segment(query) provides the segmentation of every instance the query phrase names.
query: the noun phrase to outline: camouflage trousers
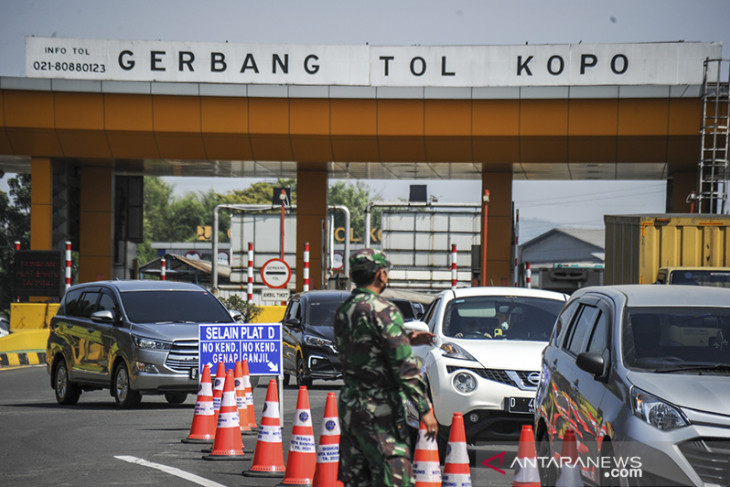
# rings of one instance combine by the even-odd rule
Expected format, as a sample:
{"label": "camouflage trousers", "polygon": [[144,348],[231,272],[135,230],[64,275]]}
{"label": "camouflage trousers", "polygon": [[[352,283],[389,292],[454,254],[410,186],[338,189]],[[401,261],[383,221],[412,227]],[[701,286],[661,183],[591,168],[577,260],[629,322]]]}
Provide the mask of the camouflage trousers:
{"label": "camouflage trousers", "polygon": [[338,406],[341,426],[340,447],[339,476],[346,487],[369,487],[374,486],[397,487],[410,487],[414,485],[412,472],[411,449],[407,428],[401,410],[394,408],[389,400],[377,399],[368,399],[365,404],[344,404],[341,400]]}

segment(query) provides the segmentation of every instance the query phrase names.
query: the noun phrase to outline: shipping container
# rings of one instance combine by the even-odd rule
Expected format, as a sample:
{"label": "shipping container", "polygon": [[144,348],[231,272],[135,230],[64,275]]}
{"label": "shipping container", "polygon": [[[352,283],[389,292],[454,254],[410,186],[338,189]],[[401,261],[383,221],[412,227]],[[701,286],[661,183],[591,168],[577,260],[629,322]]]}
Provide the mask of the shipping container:
{"label": "shipping container", "polygon": [[730,215],[670,214],[651,214],[649,215],[605,215],[605,284],[642,284],[655,282],[659,268],[668,266],[727,267],[730,263]]}

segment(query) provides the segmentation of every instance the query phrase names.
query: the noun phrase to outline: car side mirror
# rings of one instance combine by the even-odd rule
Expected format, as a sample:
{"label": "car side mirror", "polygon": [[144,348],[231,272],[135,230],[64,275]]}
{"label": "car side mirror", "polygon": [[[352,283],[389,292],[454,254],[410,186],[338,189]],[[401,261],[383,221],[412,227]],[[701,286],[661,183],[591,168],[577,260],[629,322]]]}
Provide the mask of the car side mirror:
{"label": "car side mirror", "polygon": [[106,323],[111,324],[115,323],[114,315],[111,310],[102,310],[92,313],[90,317],[92,321],[99,323]]}
{"label": "car side mirror", "polygon": [[232,319],[237,322],[243,322],[243,315],[239,310],[233,309],[228,309],[228,312]]}
{"label": "car side mirror", "polygon": [[577,355],[576,365],[581,369],[591,374],[595,377],[598,378],[604,374],[605,363],[602,354],[584,352]]}
{"label": "car side mirror", "polygon": [[417,320],[407,321],[404,325],[407,332],[431,332],[428,326],[425,322]]}
{"label": "car side mirror", "polygon": [[285,324],[292,327],[300,327],[301,325],[301,323],[299,319],[295,318],[288,318],[290,319],[286,320]]}

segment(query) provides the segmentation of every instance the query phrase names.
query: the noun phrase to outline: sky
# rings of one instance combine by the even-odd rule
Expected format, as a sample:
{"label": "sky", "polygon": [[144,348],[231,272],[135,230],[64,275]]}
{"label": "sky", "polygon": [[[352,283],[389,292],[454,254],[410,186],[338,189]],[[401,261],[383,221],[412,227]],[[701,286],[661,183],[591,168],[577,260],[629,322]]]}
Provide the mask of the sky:
{"label": "sky", "polygon": [[[127,0],[123,2],[95,0],[0,0],[0,76],[24,77],[24,36],[102,39],[181,40],[246,43],[412,45],[479,45],[660,42],[671,41],[718,41],[725,46],[724,57],[730,57],[730,0],[397,0],[371,0],[364,2],[333,0],[207,0]],[[558,181],[552,182],[514,181],[512,198],[520,212],[521,229],[532,237],[555,226],[603,227],[603,214],[664,212],[665,183],[661,181]],[[429,192],[445,202],[474,202],[480,199],[480,183],[472,181],[363,181],[387,199],[407,198],[409,184],[428,184]],[[171,178],[178,192],[205,190],[211,185],[208,181]],[[216,188],[220,191],[241,187],[246,181],[216,180]],[[7,174],[0,182],[0,189],[6,188]]]}

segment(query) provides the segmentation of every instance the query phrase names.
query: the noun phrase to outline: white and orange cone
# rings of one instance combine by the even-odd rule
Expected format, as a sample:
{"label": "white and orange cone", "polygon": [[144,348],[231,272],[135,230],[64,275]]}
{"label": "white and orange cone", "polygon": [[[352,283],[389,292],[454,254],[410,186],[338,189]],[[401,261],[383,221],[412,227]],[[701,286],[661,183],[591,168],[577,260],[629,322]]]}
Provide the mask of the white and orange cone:
{"label": "white and orange cone", "polygon": [[339,451],[339,444],[341,432],[337,407],[337,400],[335,392],[329,392],[327,397],[319,444],[317,451],[317,461],[313,484],[314,487],[330,487],[336,485],[338,475]]}
{"label": "white and orange cone", "polygon": [[515,467],[515,471],[513,479],[513,487],[541,487],[539,471],[537,465],[537,460],[534,436],[532,426],[528,425],[523,425],[521,431]]}
{"label": "white and orange cone", "polygon": [[213,402],[213,393],[209,365],[205,365],[202,374],[192,423],[189,435],[181,441],[185,443],[210,443],[214,441],[216,427],[215,418],[215,410]]}
{"label": "white and orange cone", "polygon": [[279,404],[276,379],[270,379],[259,431],[252,465],[249,470],[243,472],[243,476],[254,477],[283,477],[286,469],[284,463]]}
{"label": "white and orange cone", "polygon": [[314,477],[317,457],[309,402],[307,387],[302,385],[299,389],[296,412],[293,424],[284,480],[281,485],[311,485]]}
{"label": "white and orange cone", "polygon": [[218,362],[217,369],[215,377],[213,380],[213,399],[215,414],[215,422],[217,426],[218,415],[220,410],[221,399],[223,392],[226,374],[226,370],[224,362]]}
{"label": "white and orange cone", "polygon": [[247,360],[243,360],[242,363],[244,384],[245,388],[245,394],[246,400],[248,407],[248,416],[249,426],[252,431],[258,430],[258,426],[256,422],[254,401],[253,398],[253,393],[250,378],[249,368]]}
{"label": "white and orange cone", "polygon": [[417,439],[412,468],[416,487],[440,487],[442,482],[437,440],[427,438],[427,430],[424,423],[420,422],[419,430]]}
{"label": "white and orange cone", "polygon": [[243,458],[244,454],[238,417],[238,407],[236,402],[233,371],[228,369],[226,375],[215,437],[211,453],[202,457],[203,459],[210,460],[235,460]]}
{"label": "white and orange cone", "polygon": [[575,432],[569,428],[564,435],[559,474],[556,483],[556,487],[583,487],[583,483],[581,477],[581,467],[578,462],[577,443]]}
{"label": "white and orange cone", "polygon": [[454,487],[472,487],[469,461],[463,417],[461,413],[455,412],[453,416],[444,466],[443,481],[443,485]]}
{"label": "white and orange cone", "polygon": [[241,361],[237,361],[235,365],[234,375],[236,398],[239,416],[239,421],[241,432],[243,435],[251,432],[248,416],[248,407],[246,399],[245,386],[243,378],[243,369]]}

